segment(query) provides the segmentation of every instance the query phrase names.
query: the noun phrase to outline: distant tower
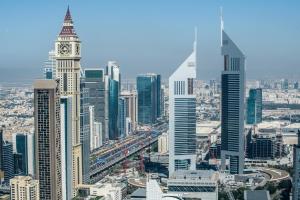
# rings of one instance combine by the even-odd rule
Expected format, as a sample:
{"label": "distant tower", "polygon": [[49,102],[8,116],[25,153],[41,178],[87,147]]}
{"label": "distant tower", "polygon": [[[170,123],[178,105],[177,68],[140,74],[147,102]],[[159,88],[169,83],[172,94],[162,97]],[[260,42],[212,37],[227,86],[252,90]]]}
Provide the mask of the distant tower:
{"label": "distant tower", "polygon": [[261,88],[257,88],[255,89],[250,89],[249,92],[249,96],[247,99],[247,124],[254,124],[261,123],[262,121],[262,90]]}
{"label": "distant tower", "polygon": [[34,84],[34,109],[35,143],[35,160],[36,158],[35,169],[36,177],[39,181],[40,185],[40,198],[45,200],[58,199],[62,199],[62,183],[61,176],[62,178],[61,165],[61,140],[60,103],[59,80],[37,80]]}
{"label": "distant tower", "polygon": [[95,117],[94,121],[96,122],[100,122],[102,125],[103,130],[101,138],[104,140],[100,142],[102,143],[106,140],[108,140],[108,133],[106,133],[106,132],[108,124],[107,118],[108,120],[108,103],[106,100],[107,92],[106,86],[104,69],[98,68],[89,68],[84,70],[84,74],[85,78],[84,82],[85,88],[89,89],[89,94],[88,101],[91,106],[94,106],[94,117]]}
{"label": "distant tower", "polygon": [[13,148],[12,143],[11,143],[7,141],[3,141],[3,148],[2,146],[3,152],[2,156],[3,164],[4,178],[4,182],[7,184],[9,184],[9,180],[14,177],[14,165]]}
{"label": "distant tower", "polygon": [[75,189],[78,184],[82,183],[83,174],[82,169],[82,147],[80,139],[80,71],[81,67],[80,63],[81,55],[81,42],[75,32],[72,19],[70,12],[68,8],[65,16],[63,26],[61,31],[55,43],[56,74],[56,78],[60,80],[60,91],[62,96],[72,96],[72,140],[73,174],[73,194],[75,197]]}
{"label": "distant tower", "polygon": [[222,71],[221,82],[222,86],[221,105],[221,149],[222,169],[225,170],[226,164],[226,159],[228,155],[230,161],[229,170],[231,174],[242,174],[244,167],[244,113],[245,83],[245,56],[236,45],[230,38],[226,33],[223,28],[223,21],[221,18],[221,52],[224,57],[224,70]]}
{"label": "distant tower", "polygon": [[55,79],[56,69],[55,65],[56,63],[55,56],[55,52],[56,51],[52,50],[48,53],[48,60],[45,61],[44,66],[44,79]]}
{"label": "distant tower", "polygon": [[150,125],[156,123],[158,117],[160,116],[161,112],[161,76],[156,74],[150,73],[146,74],[142,74],[137,76],[136,81],[137,88],[138,102],[138,120],[139,124],[146,124]]}
{"label": "distant tower", "polygon": [[299,129],[297,134],[298,138],[298,142],[295,146],[294,144],[293,161],[293,183],[292,181],[293,187],[292,186],[293,193],[293,200],[299,200],[300,198],[300,163],[300,131]]}
{"label": "distant tower", "polygon": [[137,113],[138,107],[137,109],[138,104],[137,95],[135,91],[130,91],[132,92],[127,91],[123,91],[121,94],[121,98],[122,96],[125,100],[126,116],[126,118],[129,118],[131,123],[131,128],[128,132],[128,134],[129,134],[136,130],[137,126],[137,121],[138,117]]}
{"label": "distant tower", "polygon": [[176,70],[169,78],[169,176],[171,176],[175,171],[180,170],[196,170],[196,97],[193,92],[193,88],[194,80],[196,77],[196,32],[193,51],[190,55]]}
{"label": "distant tower", "polygon": [[108,90],[108,125],[109,139],[112,140],[116,140],[119,138],[118,121],[118,103],[120,92],[121,87],[121,83],[120,66],[114,61],[109,61],[107,66],[106,69],[106,74],[108,78],[107,82]]}

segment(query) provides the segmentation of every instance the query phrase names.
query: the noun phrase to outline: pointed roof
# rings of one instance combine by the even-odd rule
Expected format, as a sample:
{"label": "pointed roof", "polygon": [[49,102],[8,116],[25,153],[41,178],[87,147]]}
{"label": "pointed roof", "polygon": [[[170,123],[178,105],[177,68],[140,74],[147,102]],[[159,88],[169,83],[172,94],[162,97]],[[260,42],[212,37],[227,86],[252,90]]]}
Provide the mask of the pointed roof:
{"label": "pointed roof", "polygon": [[64,21],[62,29],[59,35],[60,36],[77,36],[74,28],[72,19],[71,14],[69,7],[70,6],[68,6],[66,14],[64,18]]}
{"label": "pointed roof", "polygon": [[67,21],[72,21],[71,12],[70,14],[69,6],[68,6],[66,14],[64,19],[65,23]]}

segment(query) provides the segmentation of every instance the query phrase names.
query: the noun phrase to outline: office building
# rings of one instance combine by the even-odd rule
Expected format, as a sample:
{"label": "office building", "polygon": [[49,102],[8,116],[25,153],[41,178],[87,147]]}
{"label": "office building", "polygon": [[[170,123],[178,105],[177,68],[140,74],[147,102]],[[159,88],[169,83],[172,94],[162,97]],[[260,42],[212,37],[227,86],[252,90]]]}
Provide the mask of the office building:
{"label": "office building", "polygon": [[249,92],[249,96],[247,99],[247,124],[256,124],[262,122],[262,89],[260,88],[256,88],[258,89],[250,89]]}
{"label": "office building", "polygon": [[61,132],[61,172],[62,192],[63,190],[62,197],[64,199],[71,199],[72,197],[72,128],[71,130],[72,122],[72,97],[64,96],[63,95],[60,99],[60,110]]}
{"label": "office building", "polygon": [[36,179],[39,180],[40,194],[40,199],[62,199],[62,189],[61,154],[61,125],[60,116],[61,112],[60,107],[60,102],[59,79],[55,80],[37,80],[34,84],[34,112],[35,146],[35,171]]}
{"label": "office building", "polygon": [[3,152],[2,156],[3,164],[4,180],[5,184],[9,184],[10,179],[14,177],[14,163],[13,148],[12,143],[11,143],[7,141],[3,141],[3,145],[2,148]]}
{"label": "office building", "polygon": [[102,133],[103,133],[102,137],[103,139],[102,143],[108,139],[108,103],[106,100],[108,93],[107,87],[106,86],[104,69],[96,68],[91,68],[89,69],[85,69],[84,72],[85,79],[84,82],[84,87],[89,89],[89,94],[88,101],[91,106],[94,106],[94,118],[95,122],[100,122],[102,125],[103,129]]}
{"label": "office building", "polygon": [[118,121],[118,103],[120,92],[121,77],[120,72],[120,66],[114,61],[109,61],[107,66],[106,67],[107,82],[108,92],[108,123],[109,131],[108,129],[109,135],[109,139],[112,140],[116,140],[119,138]]}
{"label": "office building", "polygon": [[300,198],[300,132],[298,129],[297,137],[298,135],[298,140],[296,145],[294,145],[293,150],[293,176],[292,183],[293,187],[292,192],[293,192],[292,197],[293,200],[299,200]]}
{"label": "office building", "polygon": [[18,175],[34,175],[34,138],[33,134],[29,133],[16,133],[12,135],[13,151],[15,154],[16,161],[18,161],[18,165],[14,165],[17,170],[15,173]]}
{"label": "office building", "polygon": [[34,180],[29,176],[17,176],[10,180],[10,182],[11,200],[40,200],[39,189],[39,184],[38,180]]}
{"label": "office building", "polygon": [[99,122],[94,122],[94,131],[93,129],[94,133],[94,137],[93,141],[94,145],[93,148],[95,149],[101,147],[103,143],[102,142],[102,124]]}
{"label": "office building", "polygon": [[157,120],[161,113],[160,109],[161,107],[161,76],[156,74],[147,74],[138,75],[136,80],[138,99],[138,123],[143,125],[144,124],[150,125],[156,123]]}
{"label": "office building", "polygon": [[[80,139],[80,76],[81,64],[80,66],[81,52],[81,42],[75,31],[72,19],[70,12],[68,7],[64,20],[63,26],[59,34],[55,43],[56,74],[56,78],[60,80],[60,91],[62,96],[72,96],[72,154],[73,162],[72,160],[73,167],[72,165],[73,197],[75,194],[75,189],[78,184],[82,183],[83,178],[82,175],[82,147]],[[40,185],[42,184],[40,181]]]}
{"label": "office building", "polygon": [[234,42],[230,38],[224,30],[223,25],[223,20],[221,20],[221,53],[224,58],[224,70],[222,71],[221,80],[222,89],[221,96],[221,157],[222,169],[226,170],[226,158],[229,158],[229,172],[232,174],[242,174],[244,167],[244,111],[245,107],[244,103],[245,93],[245,56]]}
{"label": "office building", "polygon": [[80,137],[80,141],[82,145],[82,161],[83,183],[85,184],[89,183],[89,174],[90,164],[89,166],[90,161],[89,156],[90,158],[90,121],[89,116],[90,118],[89,112],[89,108],[90,104],[89,101],[90,93],[90,89],[86,87],[85,77],[81,77],[80,88]]}
{"label": "office building", "polygon": [[188,58],[181,64],[169,78],[169,148],[169,176],[171,176],[175,171],[180,170],[196,170],[196,97],[193,90],[194,79],[196,78],[196,39],[195,37],[194,47],[192,52]]}
{"label": "office building", "polygon": [[137,112],[138,108],[138,103],[136,91],[122,91],[121,93],[121,97],[124,98],[125,102],[126,114],[126,118],[129,118],[131,123],[131,130],[128,130],[127,133],[130,134],[131,134],[136,130],[137,126],[138,116]]}
{"label": "office building", "polygon": [[0,171],[3,171],[3,130],[4,129],[0,128]]}
{"label": "office building", "polygon": [[164,154],[168,153],[169,148],[168,143],[168,133],[165,133],[161,134],[158,138],[158,153],[160,154]]}
{"label": "office building", "polygon": [[120,133],[119,134],[120,138],[122,138],[126,137],[127,133],[126,132],[126,118],[127,120],[126,115],[127,117],[126,101],[125,98],[121,97],[119,97],[118,108],[119,109],[118,114],[118,128]]}
{"label": "office building", "polygon": [[53,50],[51,50],[48,54],[48,60],[45,61],[44,66],[44,79],[55,79],[56,69],[55,51]]}

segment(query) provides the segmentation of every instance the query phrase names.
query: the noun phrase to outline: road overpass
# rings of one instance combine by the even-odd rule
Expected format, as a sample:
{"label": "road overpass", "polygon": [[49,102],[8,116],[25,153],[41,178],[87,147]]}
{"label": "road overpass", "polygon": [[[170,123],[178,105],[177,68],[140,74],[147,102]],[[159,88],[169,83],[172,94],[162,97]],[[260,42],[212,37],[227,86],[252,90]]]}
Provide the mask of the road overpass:
{"label": "road overpass", "polygon": [[103,172],[107,170],[111,167],[120,162],[126,158],[138,152],[152,144],[157,141],[158,137],[163,131],[155,130],[151,130],[147,131],[139,131],[135,134],[130,136],[111,145],[107,145],[103,147],[93,151],[91,155],[90,168],[90,183],[96,183],[104,177]]}

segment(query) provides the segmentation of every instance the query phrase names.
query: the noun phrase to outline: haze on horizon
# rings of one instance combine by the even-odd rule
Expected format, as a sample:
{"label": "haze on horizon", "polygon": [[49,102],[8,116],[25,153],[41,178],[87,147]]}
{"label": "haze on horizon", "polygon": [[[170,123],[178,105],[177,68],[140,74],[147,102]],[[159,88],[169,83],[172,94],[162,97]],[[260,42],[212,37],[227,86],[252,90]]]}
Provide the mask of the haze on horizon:
{"label": "haze on horizon", "polygon": [[300,15],[300,2],[296,0],[286,2],[277,0],[265,2],[257,0],[241,1],[228,0],[202,1],[192,0],[180,1],[143,1],[133,0],[127,1],[115,0],[106,2],[93,0],[86,3],[82,1],[27,1],[5,0],[0,2],[0,39],[1,43],[0,54],[0,83],[2,80],[33,79],[42,76],[42,66],[48,56],[48,52],[54,48],[54,42],[61,28],[66,10],[69,4],[77,34],[82,42],[82,67],[105,67],[108,60],[117,60],[121,67],[121,71],[123,79],[135,78],[137,74],[151,72],[161,74],[166,79],[191,52],[194,38],[194,27],[198,26],[198,38],[197,73],[199,79],[219,78],[222,70],[222,58],[220,54],[220,6],[222,6],[225,25],[225,30],[242,50],[247,58],[247,79],[291,77],[298,79],[300,71],[299,41],[300,29],[299,23]]}

